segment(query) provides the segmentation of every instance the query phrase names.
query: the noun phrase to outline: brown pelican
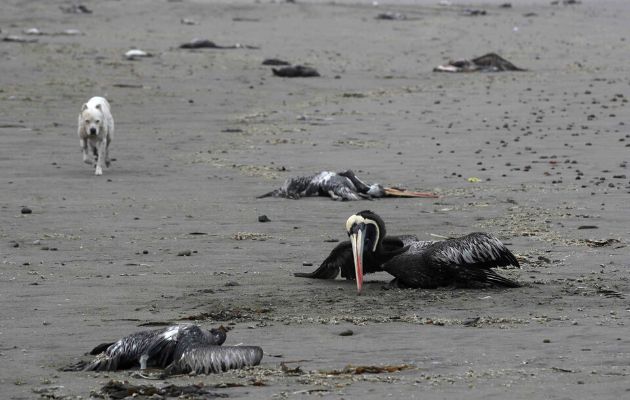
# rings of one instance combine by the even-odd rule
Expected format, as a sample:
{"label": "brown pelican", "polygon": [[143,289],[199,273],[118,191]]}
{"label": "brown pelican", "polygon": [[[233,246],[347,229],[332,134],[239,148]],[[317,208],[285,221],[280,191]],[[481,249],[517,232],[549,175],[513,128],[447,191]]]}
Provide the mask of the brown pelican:
{"label": "brown pelican", "polygon": [[472,233],[462,237],[440,241],[420,241],[414,236],[386,236],[385,222],[374,212],[366,210],[347,218],[346,228],[350,241],[343,242],[336,246],[318,269],[310,273],[295,273],[295,276],[324,279],[333,279],[341,272],[342,277],[356,281],[358,293],[362,290],[363,274],[384,271],[394,276],[393,285],[398,287],[421,288],[434,288],[444,286],[471,287],[497,286],[506,287],[520,287],[518,283],[497,274],[490,268],[511,265],[519,268],[519,263],[511,252],[495,237],[487,233]]}
{"label": "brown pelican", "polygon": [[335,200],[355,200],[379,198],[388,196],[393,197],[422,197],[435,198],[438,196],[432,193],[415,192],[385,187],[377,183],[369,185],[360,180],[351,170],[337,173],[329,171],[323,171],[314,175],[303,177],[288,178],[280,188],[257,197],[259,198],[272,197],[281,197],[293,199],[298,199],[302,197],[315,196],[328,196]]}
{"label": "brown pelican", "polygon": [[155,330],[147,330],[138,332],[122,338],[114,343],[101,344],[93,349],[90,354],[96,355],[95,359],[86,365],[83,370],[106,371],[131,368],[139,366],[141,370],[148,367],[165,368],[165,373],[172,374],[193,372],[198,373],[215,373],[259,364],[263,356],[262,348],[255,346],[220,346],[226,340],[226,332],[224,328],[205,330],[194,324],[181,324]]}

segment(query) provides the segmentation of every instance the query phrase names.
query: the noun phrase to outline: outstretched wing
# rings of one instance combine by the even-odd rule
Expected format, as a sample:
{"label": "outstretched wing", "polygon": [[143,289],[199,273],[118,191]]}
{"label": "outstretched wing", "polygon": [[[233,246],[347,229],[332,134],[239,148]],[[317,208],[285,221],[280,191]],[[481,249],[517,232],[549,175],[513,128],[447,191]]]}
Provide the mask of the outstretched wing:
{"label": "outstretched wing", "polygon": [[263,357],[263,351],[260,347],[254,346],[223,346],[209,345],[192,342],[187,342],[178,346],[173,363],[166,368],[166,372],[170,374],[176,374],[193,372],[199,374],[217,373],[233,369],[239,369],[245,367],[258,365]]}
{"label": "outstretched wing", "polygon": [[329,255],[315,271],[308,273],[296,272],[293,276],[300,277],[322,279],[334,279],[338,276],[341,269],[353,269],[353,259],[351,243],[348,240],[340,243],[333,249]]}
{"label": "outstretched wing", "polygon": [[[125,337],[112,344],[104,351],[96,355],[95,359],[85,366],[84,370],[99,371],[107,371],[130,368],[139,365],[139,359],[147,350],[151,345],[154,339],[156,338],[159,331],[141,331]],[[104,346],[100,345],[91,352],[96,351]]]}

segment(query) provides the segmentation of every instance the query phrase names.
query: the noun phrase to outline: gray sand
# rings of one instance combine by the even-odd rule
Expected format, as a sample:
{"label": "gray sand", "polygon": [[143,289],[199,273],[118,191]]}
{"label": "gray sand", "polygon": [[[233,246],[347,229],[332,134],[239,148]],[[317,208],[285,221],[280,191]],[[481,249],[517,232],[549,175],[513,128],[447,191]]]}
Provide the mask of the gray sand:
{"label": "gray sand", "polygon": [[[85,2],[93,14],[66,14],[58,7],[71,2],[8,0],[0,6],[1,37],[35,27],[48,34],[79,28],[83,35],[41,35],[36,43],[0,42],[0,310],[0,390],[3,398],[86,398],[111,379],[160,385],[125,373],[61,372],[57,369],[77,361],[95,345],[141,329],[141,324],[177,322],[190,316],[206,327],[222,324],[231,328],[226,344],[261,344],[266,354],[260,367],[211,376],[169,377],[170,383],[240,386],[215,389],[231,398],[304,398],[310,394],[327,398],[522,399],[625,398],[630,390],[629,267],[630,119],[630,8],[624,1],[587,1],[575,6],[513,1],[512,9],[486,4],[487,16],[469,17],[458,6],[421,5],[378,6],[323,3],[224,3],[154,0]],[[523,269],[500,272],[523,283],[523,288],[507,290],[382,290],[388,275],[367,276],[363,295],[357,297],[354,282],[295,279],[291,272],[313,270],[335,245],[330,239],[345,240],[343,226],[348,215],[368,207],[385,218],[390,233],[414,233],[423,239],[487,230],[496,234],[519,256]],[[440,199],[398,199],[367,202],[334,202],[327,199],[255,199],[290,176],[349,167],[367,180],[440,193]],[[110,152],[117,161],[98,178],[81,159],[75,123],[81,104],[96,94],[109,98],[118,129]],[[432,73],[432,68],[451,59],[470,58],[494,51],[528,72],[459,75]],[[270,56],[316,67],[322,78],[278,79],[261,62]],[[181,50],[177,46],[199,36],[223,45],[252,45],[261,49]],[[404,371],[375,374],[329,373],[349,366],[407,365]],[[122,56],[131,47],[149,51],[154,57],[129,62]],[[376,21],[375,15],[388,10],[407,14],[406,21]],[[283,371],[280,362],[303,371],[298,375]],[[182,17],[196,20],[198,25],[180,24]],[[32,214],[20,214],[23,205],[32,209]],[[463,323],[479,316],[476,326]],[[272,222],[257,222],[264,213]]]}

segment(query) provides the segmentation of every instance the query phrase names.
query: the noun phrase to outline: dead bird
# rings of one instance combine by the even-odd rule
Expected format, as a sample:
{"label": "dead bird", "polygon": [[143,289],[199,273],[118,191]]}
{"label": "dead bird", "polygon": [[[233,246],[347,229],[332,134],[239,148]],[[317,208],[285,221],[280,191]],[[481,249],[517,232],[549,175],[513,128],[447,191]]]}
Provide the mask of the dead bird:
{"label": "dead bird", "polygon": [[185,43],[180,45],[179,48],[184,49],[238,49],[242,48],[249,49],[259,49],[259,47],[239,44],[239,43],[232,45],[225,46],[223,45],[219,45],[212,41],[205,39],[201,39],[197,38]]}
{"label": "dead bird", "polygon": [[434,70],[434,72],[489,72],[512,71],[527,71],[515,66],[515,65],[494,53],[489,53],[482,56],[469,60],[450,61],[446,64],[437,66]]}
{"label": "dead bird", "polygon": [[273,75],[281,77],[293,78],[298,77],[319,77],[320,75],[318,71],[314,68],[301,65],[293,65],[280,68],[272,68]]}
{"label": "dead bird", "polygon": [[269,66],[287,66],[292,64],[288,62],[280,59],[274,58],[268,58],[270,59],[265,59],[262,63],[262,65]]}
{"label": "dead bird", "polygon": [[370,199],[386,197],[414,197],[435,198],[439,197],[433,193],[408,191],[396,188],[385,187],[377,183],[369,185],[359,179],[351,169],[343,172],[338,172],[324,171],[309,176],[288,178],[280,188],[257,197],[257,198],[274,197],[280,197],[294,199],[298,199],[302,197],[321,196],[326,196],[330,197],[334,200],[353,200]]}
{"label": "dead bird", "polygon": [[80,368],[75,368],[90,371],[109,371],[139,367],[143,370],[149,367],[165,369],[166,374],[177,374],[190,372],[207,374],[214,373],[251,366],[258,365],[263,357],[263,352],[261,348],[256,346],[221,346],[226,339],[226,330],[222,327],[216,329],[206,330],[194,324],[181,324],[155,330],[148,330],[137,332],[122,338],[114,343],[104,343],[94,348],[89,354],[96,356],[93,360]]}

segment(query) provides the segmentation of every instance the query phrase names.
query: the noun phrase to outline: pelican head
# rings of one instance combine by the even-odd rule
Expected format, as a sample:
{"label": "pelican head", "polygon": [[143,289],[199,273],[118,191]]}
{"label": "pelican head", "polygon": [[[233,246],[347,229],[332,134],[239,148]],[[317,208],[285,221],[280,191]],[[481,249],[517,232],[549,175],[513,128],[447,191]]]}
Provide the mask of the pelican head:
{"label": "pelican head", "polygon": [[367,253],[375,254],[379,251],[382,240],[385,236],[385,226],[383,220],[376,214],[368,210],[364,210],[354,215],[350,216],[346,222],[346,230],[351,242],[354,262],[357,288],[358,293],[361,292],[363,280],[363,261]]}

